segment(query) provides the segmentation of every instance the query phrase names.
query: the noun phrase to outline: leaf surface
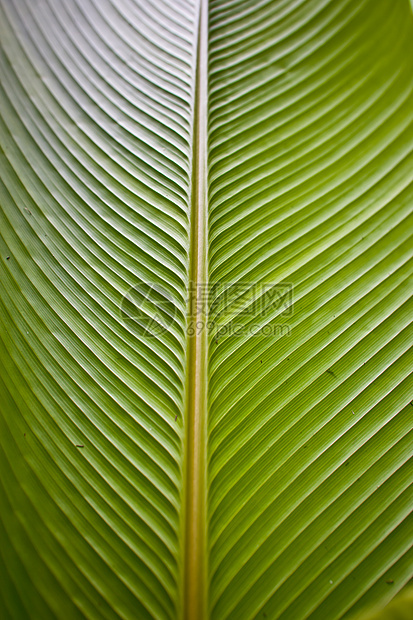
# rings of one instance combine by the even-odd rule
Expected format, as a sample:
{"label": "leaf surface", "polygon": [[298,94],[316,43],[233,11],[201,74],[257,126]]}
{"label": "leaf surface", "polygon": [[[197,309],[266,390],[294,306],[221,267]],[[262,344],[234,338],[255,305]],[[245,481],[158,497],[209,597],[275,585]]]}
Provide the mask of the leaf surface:
{"label": "leaf surface", "polygon": [[[1,449],[2,471],[2,609],[15,618],[89,617],[116,618],[174,617],[177,612],[180,572],[186,291],[188,275],[190,172],[194,68],[194,9],[183,2],[172,12],[167,5],[150,6],[131,3],[2,3],[2,136],[1,231],[2,285],[1,296],[2,412]],[[146,333],[154,308],[140,308],[142,282],[164,297],[169,329]]]}
{"label": "leaf surface", "polygon": [[[380,2],[287,2],[249,3],[211,2],[210,17],[210,280],[223,282],[213,302],[219,328],[210,345],[209,486],[210,600],[212,618],[339,618],[374,599],[389,596],[388,574],[399,585],[409,578],[411,558],[411,467],[412,415],[411,400],[412,184],[412,21],[408,5]],[[235,304],[236,288],[249,288],[256,301]]]}
{"label": "leaf surface", "polygon": [[[0,157],[0,357],[0,615],[6,619],[140,618],[337,620],[389,601],[412,576],[412,378],[412,358],[413,20],[408,0],[275,0],[145,1],[120,0],[0,1]],[[209,312],[196,336],[189,333],[196,303],[187,291],[197,285]]]}

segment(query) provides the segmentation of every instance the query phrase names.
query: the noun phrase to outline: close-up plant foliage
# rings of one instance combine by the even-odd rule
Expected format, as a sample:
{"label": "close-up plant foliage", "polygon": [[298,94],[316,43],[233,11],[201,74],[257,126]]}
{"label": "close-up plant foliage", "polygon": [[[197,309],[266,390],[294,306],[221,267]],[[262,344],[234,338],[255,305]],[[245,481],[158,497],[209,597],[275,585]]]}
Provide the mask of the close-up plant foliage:
{"label": "close-up plant foliage", "polygon": [[412,619],[412,592],[406,586],[413,576],[412,482],[413,396],[412,384],[413,16],[410,0],[0,0],[0,620],[180,620],[272,620]]}

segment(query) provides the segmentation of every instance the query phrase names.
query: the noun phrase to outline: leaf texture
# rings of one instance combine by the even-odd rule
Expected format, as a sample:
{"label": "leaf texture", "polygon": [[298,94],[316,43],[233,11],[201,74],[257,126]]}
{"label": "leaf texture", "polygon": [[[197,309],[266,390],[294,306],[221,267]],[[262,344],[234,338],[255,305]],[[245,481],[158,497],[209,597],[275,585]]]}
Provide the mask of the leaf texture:
{"label": "leaf texture", "polygon": [[[186,618],[190,620],[267,618],[289,620],[349,618],[367,607],[386,604],[412,576],[412,369],[413,19],[409,0],[208,0],[208,144],[197,141],[200,105],[199,17],[203,0],[0,0],[0,307],[0,617],[6,620]],[[208,574],[205,617],[189,618],[184,606],[188,478],[192,455],[204,447],[190,446],[188,393],[195,380],[207,382],[208,398],[206,456],[207,492],[205,521]],[[209,282],[200,282],[209,301],[207,376],[196,379],[188,357],[188,291],[195,248],[208,246]],[[193,242],[197,204],[193,191],[206,183],[198,178],[200,150],[208,160],[208,239]]]}
{"label": "leaf texture", "polygon": [[[1,355],[2,361],[0,454],[2,471],[1,580],[2,618],[175,618],[179,604],[185,331],[192,124],[194,81],[195,10],[191,3],[176,1],[173,12],[168,2],[141,5],[130,1],[108,2],[1,2],[1,147]],[[166,331],[148,338],[136,318],[136,300],[143,282],[166,297],[170,321]]]}
{"label": "leaf texture", "polygon": [[412,430],[411,329],[413,160],[412,21],[408,4],[383,1],[319,1],[239,2],[212,0],[210,4],[210,280],[215,286],[210,319],[216,326],[210,340],[209,491],[210,607],[211,618],[338,619],[370,601],[389,598],[388,574],[399,588],[411,576],[411,454]]}

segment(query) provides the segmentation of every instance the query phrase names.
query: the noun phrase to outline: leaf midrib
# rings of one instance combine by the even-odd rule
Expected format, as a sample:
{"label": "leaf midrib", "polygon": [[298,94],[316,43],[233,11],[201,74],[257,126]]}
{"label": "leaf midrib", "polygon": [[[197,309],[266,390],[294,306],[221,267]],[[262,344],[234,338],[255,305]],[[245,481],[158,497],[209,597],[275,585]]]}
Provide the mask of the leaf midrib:
{"label": "leaf midrib", "polygon": [[208,344],[206,325],[207,318],[205,305],[208,279],[207,270],[207,112],[208,90],[207,80],[208,60],[208,15],[207,0],[200,0],[194,102],[194,122],[192,151],[191,222],[187,334],[187,376],[186,425],[184,511],[184,536],[183,617],[188,620],[203,620],[206,616],[206,475],[207,357]]}

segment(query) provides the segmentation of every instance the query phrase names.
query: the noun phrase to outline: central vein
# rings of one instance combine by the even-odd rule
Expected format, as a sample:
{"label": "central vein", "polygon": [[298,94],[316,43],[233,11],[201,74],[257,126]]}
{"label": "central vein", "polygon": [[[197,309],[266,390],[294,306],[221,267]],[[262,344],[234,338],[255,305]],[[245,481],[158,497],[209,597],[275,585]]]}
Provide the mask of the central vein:
{"label": "central vein", "polygon": [[208,86],[207,82],[208,26],[207,0],[200,0],[194,119],[192,183],[190,289],[189,300],[187,391],[186,481],[184,579],[184,620],[204,620],[206,605],[206,416],[207,410],[206,393],[207,345],[207,256],[207,108]]}

